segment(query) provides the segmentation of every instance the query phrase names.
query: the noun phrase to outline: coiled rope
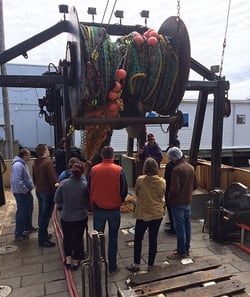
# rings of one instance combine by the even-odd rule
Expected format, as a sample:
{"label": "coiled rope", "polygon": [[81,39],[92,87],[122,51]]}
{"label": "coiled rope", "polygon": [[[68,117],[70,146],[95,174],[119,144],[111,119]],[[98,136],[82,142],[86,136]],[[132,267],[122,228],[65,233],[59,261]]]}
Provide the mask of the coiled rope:
{"label": "coiled rope", "polygon": [[[124,116],[129,116],[133,113],[144,116],[147,111],[155,111],[161,114],[167,115],[171,113],[171,101],[176,80],[179,68],[179,61],[175,45],[171,38],[157,33],[154,29],[149,29],[142,35],[137,32],[133,32],[128,35],[118,38],[114,43],[106,32],[104,28],[92,26],[85,26],[81,24],[80,30],[81,34],[82,74],[82,81],[80,95],[80,102],[77,116],[105,118]],[[106,124],[101,126],[85,127],[86,131],[87,142],[91,141],[92,145],[88,151],[85,151],[86,158],[91,160],[98,150],[112,128]],[[92,146],[95,140],[95,147]]]}

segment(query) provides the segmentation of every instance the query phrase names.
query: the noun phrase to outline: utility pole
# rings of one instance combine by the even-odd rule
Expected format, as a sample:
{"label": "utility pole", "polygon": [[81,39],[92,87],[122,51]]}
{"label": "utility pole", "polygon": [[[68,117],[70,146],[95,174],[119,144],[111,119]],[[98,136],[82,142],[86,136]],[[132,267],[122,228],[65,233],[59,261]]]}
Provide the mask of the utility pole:
{"label": "utility pole", "polygon": [[[8,87],[2,87],[2,94],[3,108],[4,118],[5,138],[6,142],[5,149],[5,159],[12,159],[13,157],[13,139],[11,125],[9,107]],[[3,11],[3,7],[2,0],[0,0],[0,53],[4,51],[5,49],[5,43],[4,28]],[[6,75],[7,73],[6,65],[4,65],[6,64],[0,65],[0,74],[2,75]]]}

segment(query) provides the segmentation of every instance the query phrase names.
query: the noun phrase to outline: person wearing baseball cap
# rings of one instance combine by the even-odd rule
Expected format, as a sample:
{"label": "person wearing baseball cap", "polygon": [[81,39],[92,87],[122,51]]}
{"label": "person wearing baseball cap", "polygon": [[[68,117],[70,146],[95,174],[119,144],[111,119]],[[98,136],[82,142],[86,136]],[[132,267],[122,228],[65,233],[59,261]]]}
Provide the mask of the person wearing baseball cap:
{"label": "person wearing baseball cap", "polygon": [[139,149],[139,159],[144,162],[148,157],[151,157],[156,160],[157,163],[160,169],[160,164],[163,158],[162,151],[158,144],[155,140],[155,136],[151,133],[150,132],[147,136],[147,143],[142,146],[144,147]]}

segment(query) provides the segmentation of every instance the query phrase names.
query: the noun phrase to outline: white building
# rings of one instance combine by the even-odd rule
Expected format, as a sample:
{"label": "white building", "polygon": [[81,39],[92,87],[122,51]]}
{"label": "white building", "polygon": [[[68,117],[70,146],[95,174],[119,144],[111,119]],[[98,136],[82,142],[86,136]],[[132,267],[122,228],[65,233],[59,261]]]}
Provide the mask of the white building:
{"label": "white building", "polygon": [[[223,149],[235,149],[242,148],[250,150],[250,100],[231,100],[231,114],[228,118],[224,118],[223,131]],[[178,137],[181,143],[181,148],[186,151],[190,148],[196,111],[197,100],[184,99],[179,106],[179,110],[183,113],[184,119],[184,126],[179,130]],[[208,99],[200,144],[200,149],[205,150],[209,150],[212,146],[213,112],[213,101]],[[155,125],[147,125],[147,133],[153,133],[155,136],[158,143],[164,151],[168,145],[169,135],[167,131],[168,125],[166,124],[161,125],[157,124]],[[118,151],[125,151],[127,143],[127,134],[125,129],[121,130],[114,130],[111,144]]]}
{"label": "white building", "polygon": [[[45,122],[44,118],[39,118],[39,112],[38,99],[43,97],[45,93],[45,89],[31,88],[20,88],[8,87],[9,107],[13,136],[14,140],[16,140],[24,147],[34,148],[39,143],[45,143],[49,145],[54,145],[54,128]],[[40,75],[47,70],[46,66],[15,64],[7,64],[7,75]],[[4,119],[4,114],[2,98],[2,92],[0,92],[0,118]],[[3,127],[0,130],[0,138],[5,140],[5,135]]]}

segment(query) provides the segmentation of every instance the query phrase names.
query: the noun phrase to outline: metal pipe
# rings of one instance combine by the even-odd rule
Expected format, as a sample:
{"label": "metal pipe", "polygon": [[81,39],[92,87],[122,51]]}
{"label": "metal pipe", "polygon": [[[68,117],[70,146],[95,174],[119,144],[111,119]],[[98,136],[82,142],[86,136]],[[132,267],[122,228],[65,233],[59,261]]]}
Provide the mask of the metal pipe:
{"label": "metal pipe", "polygon": [[176,123],[178,117],[175,116],[171,117],[168,116],[164,117],[159,117],[152,118],[144,117],[127,117],[107,118],[78,118],[80,117],[74,118],[74,122],[76,126],[81,125],[83,126],[88,125],[103,125],[107,124],[112,125],[120,125],[129,126],[132,124],[165,124],[172,124]]}
{"label": "metal pipe", "polygon": [[55,85],[60,85],[62,86],[64,82],[64,79],[62,75],[40,75],[42,76],[36,75],[37,76],[31,75],[1,75],[0,78],[0,86],[3,87],[25,87],[44,88],[55,87]]}

